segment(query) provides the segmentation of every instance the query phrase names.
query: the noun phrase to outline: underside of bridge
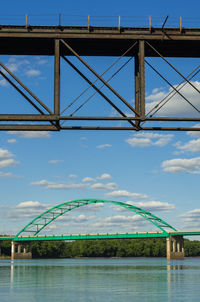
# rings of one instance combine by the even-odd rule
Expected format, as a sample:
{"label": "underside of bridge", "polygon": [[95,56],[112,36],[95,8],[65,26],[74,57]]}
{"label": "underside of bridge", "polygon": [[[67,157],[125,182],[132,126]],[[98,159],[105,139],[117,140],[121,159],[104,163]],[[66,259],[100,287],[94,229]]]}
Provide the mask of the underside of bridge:
{"label": "underside of bridge", "polygon": [[[187,28],[156,28],[150,27],[146,28],[124,27],[104,27],[54,26],[22,26],[0,25],[0,55],[33,55],[54,56],[54,98],[53,111],[33,92],[6,66],[0,61],[0,74],[30,105],[30,113],[22,114],[0,112],[0,130],[13,130],[38,131],[47,130],[51,131],[70,130],[144,130],[183,131],[187,130],[200,131],[200,127],[190,123],[200,122],[200,107],[196,106],[190,99],[182,93],[181,89],[187,85],[199,94],[199,90],[192,80],[200,71],[199,65],[187,75],[183,75],[167,58],[200,58],[200,30]],[[61,109],[60,74],[60,63],[61,59],[75,71],[89,85],[87,89],[81,93],[81,97],[90,87],[94,90],[93,94],[82,102],[81,106],[77,106],[73,113],[68,114],[68,109],[75,104],[80,95]],[[170,88],[170,93],[164,99],[160,99],[150,111],[146,113],[145,86],[145,74],[147,67],[156,73]],[[135,99],[135,105],[121,95],[111,86],[110,80],[133,59],[134,61],[133,71],[135,82],[135,92],[132,98]],[[102,97],[102,102],[107,102],[117,114],[112,116],[76,115],[83,106],[88,106],[88,101],[97,94]],[[193,109],[193,114],[189,116],[161,115],[160,110],[176,95],[183,100],[180,104],[180,111],[183,101]],[[99,56],[120,57],[101,74],[100,74],[91,67],[82,56]],[[180,85],[175,85],[157,70],[157,66],[153,66],[149,59],[153,57],[159,58],[182,79]],[[96,80],[90,80],[88,75],[83,74],[79,67],[75,66],[71,59],[72,56],[77,58],[80,63],[86,68],[91,75],[95,76]],[[123,58],[128,59],[109,79],[105,80],[104,75]],[[112,97],[102,92],[103,86],[107,88]],[[123,126],[118,126],[119,120]],[[96,82],[102,83],[97,87]]]}

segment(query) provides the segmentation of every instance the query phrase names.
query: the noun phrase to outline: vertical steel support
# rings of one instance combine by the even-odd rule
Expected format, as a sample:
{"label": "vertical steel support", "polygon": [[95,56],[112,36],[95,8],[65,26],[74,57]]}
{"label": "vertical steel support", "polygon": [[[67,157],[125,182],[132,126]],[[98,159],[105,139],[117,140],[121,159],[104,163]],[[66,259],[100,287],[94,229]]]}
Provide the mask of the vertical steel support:
{"label": "vertical steel support", "polygon": [[60,41],[59,39],[55,39],[55,47],[54,64],[54,114],[56,115],[60,115]]}
{"label": "vertical steel support", "polygon": [[145,116],[145,57],[144,42],[142,39],[139,43],[138,53],[135,57],[135,108],[136,112],[138,112],[141,118],[144,118]]}
{"label": "vertical steel support", "polygon": [[143,117],[145,117],[145,50],[144,41],[139,41],[139,72],[140,90],[140,115]]}

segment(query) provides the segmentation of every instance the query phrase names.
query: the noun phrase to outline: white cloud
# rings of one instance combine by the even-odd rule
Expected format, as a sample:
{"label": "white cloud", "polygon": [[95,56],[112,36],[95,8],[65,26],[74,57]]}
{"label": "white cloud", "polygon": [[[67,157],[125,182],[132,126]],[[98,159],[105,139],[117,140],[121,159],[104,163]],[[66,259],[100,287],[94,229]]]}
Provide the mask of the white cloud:
{"label": "white cloud", "polygon": [[40,65],[44,65],[45,64],[49,62],[45,59],[40,57],[36,57],[36,64]]}
{"label": "white cloud", "polygon": [[106,193],[106,196],[113,197],[132,197],[136,199],[144,199],[148,197],[146,194],[136,193],[129,192],[125,190],[117,190],[112,192]]}
{"label": "white cloud", "polygon": [[125,140],[125,141],[133,147],[140,147],[157,146],[162,147],[169,143],[172,139],[175,136],[171,134],[161,134],[148,132],[142,132],[140,133],[136,133],[132,135],[133,136],[129,138]]}
{"label": "white cloud", "polygon": [[41,181],[31,182],[30,185],[37,186],[46,186],[53,183],[54,182],[50,182],[46,180],[39,180]]}
{"label": "white cloud", "polygon": [[11,57],[10,57],[8,61],[7,66],[10,71],[14,73],[20,70],[19,69],[19,68],[25,65],[29,65],[31,63],[26,59],[19,59],[13,56]]}
{"label": "white cloud", "polygon": [[[179,116],[183,117],[196,116],[200,114],[178,94],[176,94],[155,114],[158,116]],[[191,85],[187,84],[180,90],[180,93],[184,95],[198,110],[200,110],[199,95],[199,94]],[[146,111],[147,113],[159,103],[167,94],[173,90],[174,91],[171,87],[169,90],[164,92],[156,91],[152,92],[152,94],[146,97],[146,100],[150,102],[148,103],[147,101],[146,106]],[[192,84],[200,90],[200,82],[196,81],[191,81]],[[174,85],[175,88],[178,85]]]}
{"label": "white cloud", "polygon": [[73,227],[73,230],[78,227],[81,225],[79,224],[84,224],[82,225],[81,226],[81,231],[84,225],[85,227],[85,223],[92,219],[92,216],[89,217],[83,214],[77,215],[79,216],[74,216],[70,214],[65,214],[67,215],[61,216],[59,217],[57,221],[57,222],[61,224],[61,226],[68,229],[72,227]]}
{"label": "white cloud", "polygon": [[127,204],[131,204],[137,207],[150,211],[169,211],[174,209],[175,207],[175,205],[167,202],[153,201],[137,202],[127,201]]}
{"label": "white cloud", "polygon": [[9,207],[9,208],[6,215],[9,218],[15,220],[19,220],[25,218],[33,218],[37,216],[49,208],[49,205],[40,203],[41,202],[35,201],[27,201],[23,202],[20,202],[17,206],[13,207]]}
{"label": "white cloud", "polygon": [[184,152],[186,151],[193,152],[200,152],[200,137],[199,139],[193,140],[191,140],[186,143],[182,145],[181,144],[181,143],[176,144],[177,149],[178,149]]}
{"label": "white cloud", "polygon": [[20,137],[27,138],[48,138],[50,137],[50,133],[47,131],[8,131],[8,133],[12,135],[16,135]]}
{"label": "white cloud", "polygon": [[9,172],[5,173],[4,172],[0,172],[0,177],[5,178],[14,178],[17,177],[13,174]]}
{"label": "white cloud", "polygon": [[109,183],[105,184],[101,183],[95,183],[97,184],[93,184],[91,187],[92,189],[97,190],[113,190],[117,187],[116,183]]}
{"label": "white cloud", "polygon": [[[18,164],[19,164],[19,162],[13,159],[13,154],[6,149],[0,148],[0,168],[5,168],[10,166],[14,166]],[[5,177],[5,174],[4,175]]]}
{"label": "white cloud", "polygon": [[95,148],[102,149],[108,148],[112,146],[111,144],[101,144],[103,145],[99,145]]}
{"label": "white cloud", "polygon": [[185,159],[173,159],[164,161],[162,164],[163,171],[172,173],[176,173],[187,172],[193,174],[200,174],[200,157],[195,157],[197,158]]}
{"label": "white cloud", "polygon": [[4,79],[1,79],[0,82],[0,86],[7,87],[8,86],[8,82]]}
{"label": "white cloud", "polygon": [[49,160],[48,163],[52,164],[56,164],[64,161],[62,160]]}
{"label": "white cloud", "polygon": [[83,189],[87,187],[87,185],[85,184],[69,183],[60,183],[52,182],[45,180],[39,180],[41,181],[31,182],[30,185],[33,186],[41,186],[45,188],[46,189]]}
{"label": "white cloud", "polygon": [[94,178],[88,177],[84,177],[82,180],[82,182],[95,182],[96,180]]}
{"label": "white cloud", "polygon": [[0,159],[5,159],[10,158],[14,155],[6,149],[4,149],[0,148]]}
{"label": "white cloud", "polygon": [[55,184],[50,184],[46,186],[46,189],[82,189],[86,187],[86,185],[84,184],[70,183],[70,184],[54,183]]}
{"label": "white cloud", "polygon": [[22,202],[17,205],[16,208],[24,208],[37,207],[41,207],[41,203],[37,201],[24,201],[26,202]]}
{"label": "white cloud", "polygon": [[111,179],[112,178],[110,174],[106,173],[101,174],[103,175],[97,177],[98,180]]}
{"label": "white cloud", "polygon": [[28,70],[25,74],[29,77],[32,77],[40,75],[42,73],[38,70],[34,69],[32,69]]}
{"label": "white cloud", "polygon": [[128,228],[129,231],[133,231],[135,228],[135,231],[138,227],[139,226],[146,224],[146,221],[140,216],[132,215],[134,216],[117,215],[115,216],[113,216],[102,218],[97,219],[96,223],[93,224],[94,227],[102,228],[105,229],[109,227],[119,227],[123,229],[124,227]]}
{"label": "white cloud", "polygon": [[71,174],[70,173],[69,178],[76,178],[79,177],[75,174]]}
{"label": "white cloud", "polygon": [[[187,131],[187,133],[188,135],[196,138],[200,138],[200,131]],[[195,125],[190,128],[200,128],[200,124],[195,124]]]}
{"label": "white cloud", "polygon": [[184,225],[188,227],[188,228],[192,228],[194,229],[196,227],[200,227],[200,209],[195,209],[193,210],[192,210],[180,215],[180,216],[184,223]]}
{"label": "white cloud", "polygon": [[18,164],[19,164],[19,162],[13,159],[4,159],[6,160],[1,160],[0,163],[0,168],[5,168],[10,166],[14,166]]}
{"label": "white cloud", "polygon": [[11,144],[16,143],[18,141],[15,139],[8,139],[7,142]]}
{"label": "white cloud", "polygon": [[[13,55],[12,58],[11,56],[6,64],[5,64],[9,70],[13,73],[15,73],[19,71],[20,67],[30,64],[30,62],[28,60],[24,59],[23,60],[15,57]],[[8,85],[8,83],[5,79],[3,80],[2,81],[2,86],[9,86]],[[0,68],[0,69],[3,73],[7,75],[8,73],[2,68]],[[7,84],[4,85],[3,81]]]}

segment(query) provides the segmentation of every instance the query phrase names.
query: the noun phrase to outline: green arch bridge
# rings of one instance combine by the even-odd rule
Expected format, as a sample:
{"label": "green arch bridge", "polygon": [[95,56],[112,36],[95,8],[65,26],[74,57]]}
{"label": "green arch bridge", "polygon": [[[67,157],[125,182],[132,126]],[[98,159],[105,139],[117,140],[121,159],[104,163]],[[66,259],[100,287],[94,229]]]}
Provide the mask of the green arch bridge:
{"label": "green arch bridge", "polygon": [[[51,208],[42,213],[30,222],[14,236],[6,237],[0,237],[0,240],[12,240],[12,258],[31,258],[32,256],[31,251],[27,252],[26,251],[25,245],[30,242],[37,241],[64,240],[96,239],[110,239],[125,238],[123,239],[132,238],[167,238],[167,257],[170,259],[175,258],[184,259],[184,249],[183,236],[192,235],[200,235],[200,231],[179,231],[162,219],[146,210],[142,209],[131,204],[115,201],[99,199],[80,199],[76,200],[65,202]],[[66,213],[80,207],[99,203],[110,203],[124,208],[142,217],[157,227],[160,230],[156,232],[139,232],[131,233],[99,234],[77,234],[69,235],[71,234],[63,235],[38,235],[44,228]],[[24,248],[22,253],[21,246],[24,242]]]}

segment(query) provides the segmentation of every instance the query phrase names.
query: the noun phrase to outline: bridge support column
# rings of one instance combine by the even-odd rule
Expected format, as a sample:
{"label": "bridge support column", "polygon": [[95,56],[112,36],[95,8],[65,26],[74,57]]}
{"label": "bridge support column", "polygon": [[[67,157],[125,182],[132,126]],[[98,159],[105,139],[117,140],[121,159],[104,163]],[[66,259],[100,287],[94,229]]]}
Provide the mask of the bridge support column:
{"label": "bridge support column", "polygon": [[11,259],[32,259],[32,254],[31,243],[21,243],[12,241],[11,244]]}
{"label": "bridge support column", "polygon": [[168,238],[166,238],[166,245],[167,259],[184,259],[184,240],[183,236],[171,236]]}

